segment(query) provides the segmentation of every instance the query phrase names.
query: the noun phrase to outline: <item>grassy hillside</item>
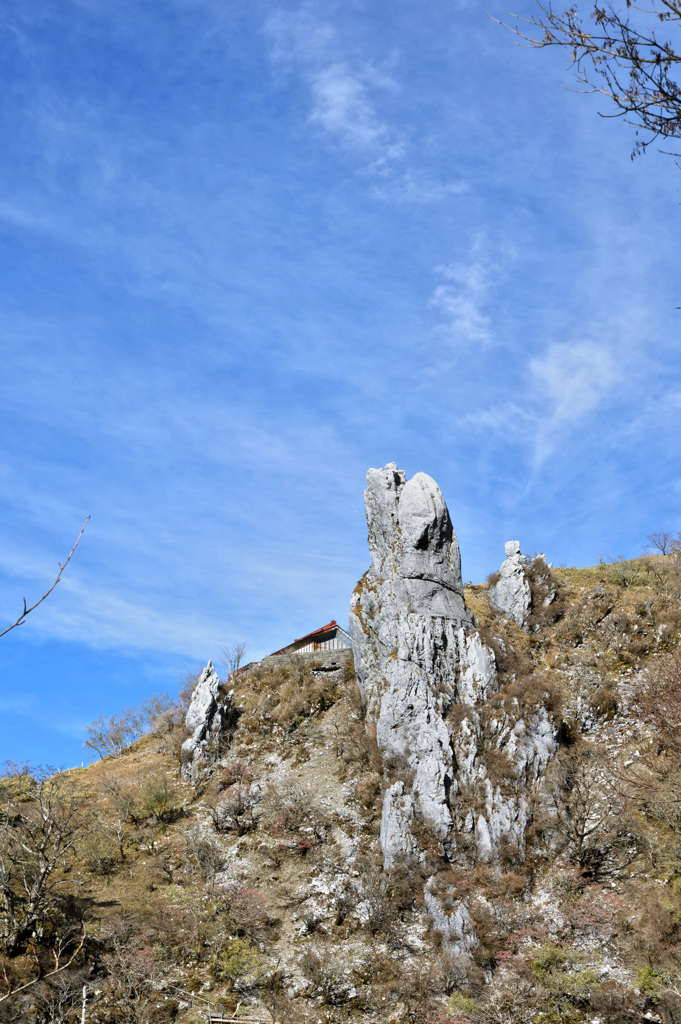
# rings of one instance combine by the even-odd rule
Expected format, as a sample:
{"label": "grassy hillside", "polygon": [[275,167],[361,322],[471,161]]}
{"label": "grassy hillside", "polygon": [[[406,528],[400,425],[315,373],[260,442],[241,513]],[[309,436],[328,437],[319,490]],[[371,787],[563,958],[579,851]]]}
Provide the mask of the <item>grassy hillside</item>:
{"label": "grassy hillside", "polygon": [[[382,793],[399,767],[383,762],[364,715],[353,672],[287,668],[242,672],[233,685],[238,721],[224,738],[222,756],[194,789],[181,778],[179,753],[186,731],[172,715],[122,753],[53,778],[17,769],[4,779],[1,851],[5,951],[0,962],[0,994],[28,986],[0,1003],[0,1021],[78,1021],[82,984],[88,986],[88,1022],[198,1022],[207,1003],[234,1012],[282,1021],[544,1022],[681,1020],[681,904],[679,784],[681,780],[681,664],[676,654],[681,626],[679,555],[673,554],[591,567],[554,569],[559,594],[549,606],[536,605],[528,632],[495,615],[487,602],[487,584],[466,588],[466,602],[496,656],[501,688],[496,700],[514,701],[521,710],[541,704],[549,710],[561,741],[560,753],[537,791],[527,793],[533,809],[526,851],[495,864],[445,862],[433,843],[422,864],[384,874],[377,841]],[[423,880],[434,873],[436,890],[454,907],[464,899],[479,938],[469,957],[452,953],[424,904]],[[54,860],[35,914],[26,916],[27,899],[52,850]],[[74,840],[59,849],[53,836],[67,826]],[[505,763],[499,754],[497,782],[503,785]]]}

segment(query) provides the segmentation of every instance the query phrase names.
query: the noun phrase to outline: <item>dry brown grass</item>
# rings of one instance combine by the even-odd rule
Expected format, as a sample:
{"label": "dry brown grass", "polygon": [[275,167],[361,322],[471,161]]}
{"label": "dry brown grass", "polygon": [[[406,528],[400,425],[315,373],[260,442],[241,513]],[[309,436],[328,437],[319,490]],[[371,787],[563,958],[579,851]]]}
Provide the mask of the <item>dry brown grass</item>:
{"label": "dry brown grass", "polygon": [[287,734],[292,733],[307,719],[321,716],[354,687],[354,673],[349,665],[337,671],[325,671],[322,665],[285,663],[280,667],[255,669],[239,676],[234,698],[241,714],[239,724],[240,735],[236,738],[243,740],[243,733],[271,734],[279,730]]}

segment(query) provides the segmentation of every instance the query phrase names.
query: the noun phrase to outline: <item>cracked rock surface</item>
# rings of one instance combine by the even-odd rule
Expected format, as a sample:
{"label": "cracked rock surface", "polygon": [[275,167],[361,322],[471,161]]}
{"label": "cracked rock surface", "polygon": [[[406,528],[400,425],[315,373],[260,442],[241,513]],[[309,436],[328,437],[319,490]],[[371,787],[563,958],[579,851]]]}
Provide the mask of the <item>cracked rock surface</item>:
{"label": "cracked rock surface", "polygon": [[[458,543],[442,493],[432,477],[420,472],[410,479],[392,463],[381,469],[368,470],[365,500],[372,565],[353,593],[350,619],[358,681],[366,706],[367,723],[375,733],[390,784],[385,788],[380,839],[386,870],[412,858],[423,859],[423,830],[435,839],[445,860],[465,862],[468,858],[496,861],[501,844],[510,842],[522,853],[532,788],[556,749],[553,726],[544,712],[525,720],[514,705],[501,699],[491,714],[484,706],[498,689],[494,656],[478,634],[464,601]],[[505,779],[489,778],[486,750],[508,765]],[[520,567],[519,543],[507,554]],[[472,787],[479,795],[474,814],[470,811]]]}
{"label": "cracked rock surface", "polygon": [[434,479],[421,472],[409,480],[394,464],[368,471],[365,498],[372,565],[353,595],[350,615],[358,681],[367,706],[367,719],[375,723],[377,743],[385,755],[392,756],[404,770],[405,786],[398,790],[393,785],[386,795],[381,836],[385,864],[388,868],[414,847],[409,835],[415,815],[423,819],[447,851],[454,827],[449,803],[454,771],[451,737],[444,715],[451,703],[483,700],[495,685],[494,658],[475,631],[464,601],[458,543],[444,499]]}

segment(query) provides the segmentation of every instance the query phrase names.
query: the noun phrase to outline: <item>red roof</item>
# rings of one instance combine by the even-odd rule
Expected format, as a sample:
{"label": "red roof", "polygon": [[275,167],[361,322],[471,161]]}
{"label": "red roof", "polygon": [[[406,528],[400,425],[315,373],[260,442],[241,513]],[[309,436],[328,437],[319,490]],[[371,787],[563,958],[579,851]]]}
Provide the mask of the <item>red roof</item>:
{"label": "red roof", "polygon": [[337,627],[337,623],[336,620],[331,620],[331,622],[323,626],[300,638],[297,638],[292,642],[297,643],[302,640],[307,639],[330,630]]}
{"label": "red roof", "polygon": [[315,637],[322,635],[335,629],[339,629],[348,636],[347,631],[337,625],[336,620],[331,620],[331,622],[323,626],[300,638],[297,638],[285,647],[277,651],[273,652],[271,656],[282,654],[295,644],[299,643],[306,640],[310,640]]}

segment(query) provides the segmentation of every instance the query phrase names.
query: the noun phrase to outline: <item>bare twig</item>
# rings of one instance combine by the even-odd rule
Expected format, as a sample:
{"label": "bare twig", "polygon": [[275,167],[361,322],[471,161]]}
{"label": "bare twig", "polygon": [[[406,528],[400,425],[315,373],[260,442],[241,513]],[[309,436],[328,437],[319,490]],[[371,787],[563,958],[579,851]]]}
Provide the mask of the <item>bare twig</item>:
{"label": "bare twig", "polygon": [[27,616],[50,595],[55,588],[75,551],[80,541],[91,516],[88,516],[85,521],[76,541],[63,565],[59,562],[59,571],[54,581],[48,590],[32,605],[28,608],[25,597],[23,600],[24,607],[22,612],[15,622],[0,632],[1,637],[24,622]]}
{"label": "bare twig", "polygon": [[72,964],[84,945],[86,937],[86,931],[83,927],[83,933],[79,944],[67,962],[44,975],[38,977],[8,992],[4,995],[0,996],[0,1003],[14,995],[27,989],[40,982],[52,977],[64,971]]}
{"label": "bare twig", "polygon": [[220,645],[221,656],[218,660],[228,669],[228,680],[231,681],[238,673],[240,669],[241,663],[248,648],[248,644],[243,641],[230,643],[229,645]]}
{"label": "bare twig", "polygon": [[[512,31],[524,45],[534,48],[556,46],[564,49],[581,88],[573,91],[600,93],[613,103],[614,113],[600,115],[607,117],[622,117],[626,124],[637,129],[632,157],[643,153],[655,139],[677,139],[681,137],[681,84],[676,76],[681,54],[668,39],[659,35],[660,31],[669,31],[681,22],[681,2],[677,0],[649,0],[648,4],[625,0],[626,5],[601,5],[599,0],[594,0],[590,17],[593,25],[583,22],[576,2],[563,10],[554,10],[551,4],[538,0],[539,16],[527,18],[514,15],[515,25],[492,19]],[[648,28],[646,19],[652,16],[657,23],[657,30]],[[529,27],[527,31],[518,26],[520,22]]]}

